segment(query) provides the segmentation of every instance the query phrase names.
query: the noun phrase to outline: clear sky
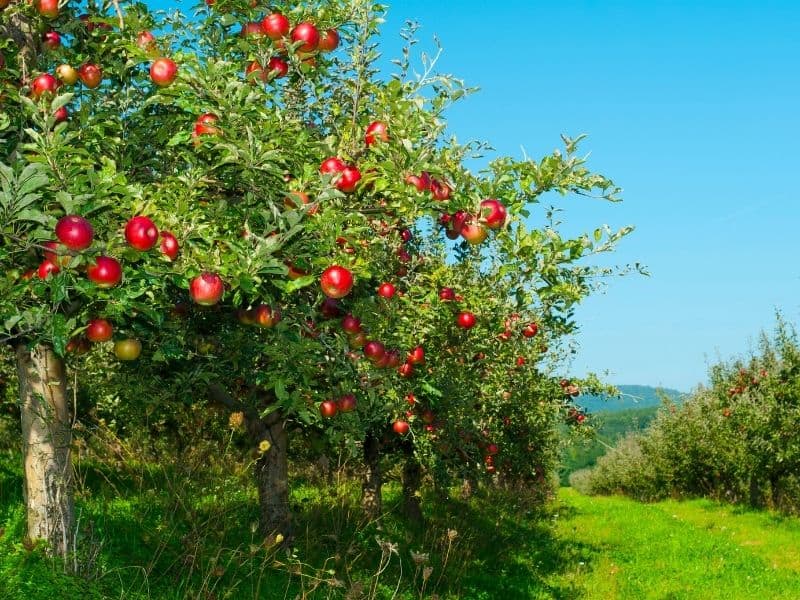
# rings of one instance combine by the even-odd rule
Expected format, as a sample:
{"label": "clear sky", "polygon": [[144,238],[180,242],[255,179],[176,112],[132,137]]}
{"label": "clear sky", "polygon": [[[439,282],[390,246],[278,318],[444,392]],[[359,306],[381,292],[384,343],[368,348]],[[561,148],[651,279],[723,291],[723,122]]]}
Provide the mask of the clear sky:
{"label": "clear sky", "polygon": [[705,379],[708,362],[747,352],[762,328],[771,329],[777,308],[791,321],[800,322],[800,199],[797,192],[800,175],[800,1],[642,1],[502,2],[398,0],[391,4],[382,47],[387,57],[397,56],[401,44],[397,33],[407,18],[420,21],[421,48],[431,50],[434,33],[445,47],[439,70],[454,74],[482,90],[450,111],[451,130],[461,139],[488,139],[501,154],[541,156],[560,145],[559,134],[590,134],[583,149],[591,152],[590,166],[613,178],[624,190],[624,202],[616,206],[579,198],[564,204],[571,232],[602,224],[637,226],[615,255],[616,263],[643,262],[653,275],[648,278],[635,275],[611,281],[605,294],[588,300],[579,310],[581,350],[574,363],[576,373],[608,371],[611,383],[662,385],[686,391]]}

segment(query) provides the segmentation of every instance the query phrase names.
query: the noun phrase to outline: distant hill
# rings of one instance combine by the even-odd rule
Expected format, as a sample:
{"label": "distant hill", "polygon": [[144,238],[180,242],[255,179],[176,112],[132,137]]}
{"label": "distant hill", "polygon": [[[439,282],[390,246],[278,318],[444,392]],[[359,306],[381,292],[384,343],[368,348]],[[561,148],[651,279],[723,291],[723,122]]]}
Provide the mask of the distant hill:
{"label": "distant hill", "polygon": [[658,410],[658,406],[651,406],[607,411],[594,412],[592,421],[596,428],[596,437],[564,447],[560,471],[561,485],[568,485],[569,475],[576,470],[594,466],[597,460],[601,456],[622,437],[630,431],[641,431],[646,428],[655,417]]}
{"label": "distant hill", "polygon": [[622,397],[590,396],[582,396],[577,399],[577,403],[592,413],[603,411],[610,412],[641,408],[657,407],[661,405],[661,394],[666,396],[672,400],[679,402],[687,394],[668,388],[658,388],[641,385],[617,385],[617,389],[621,392]]}

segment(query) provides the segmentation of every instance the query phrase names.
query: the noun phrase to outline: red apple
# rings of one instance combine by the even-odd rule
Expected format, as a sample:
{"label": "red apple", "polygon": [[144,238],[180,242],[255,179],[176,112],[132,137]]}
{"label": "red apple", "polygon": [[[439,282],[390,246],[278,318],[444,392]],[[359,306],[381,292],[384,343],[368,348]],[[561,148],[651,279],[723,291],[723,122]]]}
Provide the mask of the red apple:
{"label": "red apple", "polygon": [[402,436],[407,434],[410,428],[408,422],[403,420],[399,419],[394,421],[392,427],[395,433]]}
{"label": "red apple", "polygon": [[374,121],[367,127],[365,137],[365,142],[368,147],[379,141],[388,141],[389,139],[387,128],[387,124],[381,121]]}
{"label": "red apple", "polygon": [[401,363],[401,356],[399,350],[391,350],[386,353],[387,362],[386,367],[389,368],[397,368]]}
{"label": "red apple", "polygon": [[457,325],[464,329],[469,329],[473,327],[476,323],[476,317],[473,313],[466,311],[462,311],[457,317]]}
{"label": "red apple", "polygon": [[198,117],[195,123],[194,130],[194,136],[211,135],[219,135],[222,131],[216,126],[220,119],[215,113],[204,113]]}
{"label": "red apple", "polygon": [[39,279],[46,279],[50,274],[55,275],[60,272],[60,268],[57,264],[52,262],[48,260],[44,260],[39,266],[37,272]]}
{"label": "red apple", "polygon": [[326,296],[333,298],[341,298],[349,294],[354,284],[354,279],[352,273],[347,269],[338,265],[334,265],[327,268],[321,275],[320,282],[323,292]]}
{"label": "red apple", "polygon": [[271,328],[280,321],[280,311],[265,304],[261,304],[253,309],[251,313],[253,322],[253,324],[263,328]]}
{"label": "red apple", "polygon": [[533,322],[524,327],[522,330],[522,335],[526,338],[531,338],[537,335],[539,329],[537,323]]}
{"label": "red apple", "polygon": [[121,281],[122,275],[122,268],[120,264],[116,259],[106,256],[98,256],[93,263],[87,266],[87,277],[99,287],[105,289],[113,287]]}
{"label": "red apple", "polygon": [[337,403],[332,400],[324,400],[320,405],[320,411],[321,415],[325,418],[332,418],[336,415],[338,410]]}
{"label": "red apple", "polygon": [[240,33],[241,37],[260,36],[263,34],[261,23],[257,22],[248,22],[243,25]]}
{"label": "red apple", "polygon": [[172,261],[177,259],[179,252],[179,244],[176,237],[170,232],[165,230],[160,232],[161,239],[160,246],[160,251]]}
{"label": "red apple", "polygon": [[494,443],[490,443],[487,447],[487,453],[491,456],[498,454],[499,450],[498,446]]}
{"label": "red apple", "polygon": [[169,58],[162,57],[155,60],[150,67],[150,75],[152,80],[157,86],[164,87],[168,86],[173,83],[177,75],[178,68],[175,62]]}
{"label": "red apple", "polygon": [[278,40],[288,35],[290,30],[290,23],[287,17],[279,13],[274,13],[264,17],[260,24],[262,33],[273,40]]}
{"label": "red apple", "polygon": [[31,84],[31,96],[36,100],[46,93],[54,95],[56,93],[59,83],[57,79],[48,73],[44,73],[34,78]]}
{"label": "red apple", "polygon": [[140,215],[130,219],[126,225],[125,230],[125,237],[128,244],[135,249],[139,251],[147,251],[153,248],[158,241],[159,235],[159,231],[151,219],[145,216]]}
{"label": "red apple", "polygon": [[190,283],[190,295],[193,301],[198,304],[204,306],[211,306],[217,304],[223,296],[224,286],[222,279],[217,274],[209,272],[204,272],[194,278]]}
{"label": "red apple", "polygon": [[55,229],[56,236],[62,244],[71,250],[76,251],[80,251],[86,249],[92,244],[93,238],[93,229],[89,221],[77,215],[69,215],[61,218],[57,223]]}
{"label": "red apple", "polygon": [[449,200],[452,191],[450,187],[445,183],[436,179],[432,179],[430,184],[430,188],[433,198],[437,200],[444,201]]}
{"label": "red apple", "polygon": [[396,292],[396,287],[392,284],[387,282],[380,285],[377,292],[380,296],[390,300],[394,296]]}
{"label": "red apple", "polygon": [[385,347],[381,342],[377,341],[370,341],[365,344],[364,349],[364,354],[368,360],[374,363],[379,361],[384,358],[385,354]]}
{"label": "red apple", "polygon": [[56,124],[64,122],[69,118],[69,114],[66,107],[61,106],[53,113],[53,117]]}
{"label": "red apple", "polygon": [[415,405],[416,401],[415,395],[412,393],[408,393],[405,397],[406,400],[408,404],[412,406]]}
{"label": "red apple", "polygon": [[72,259],[71,255],[64,252],[64,246],[54,241],[45,241],[41,245],[49,250],[44,250],[44,259],[57,265],[60,267],[65,267],[69,265]]}
{"label": "red apple", "polygon": [[92,319],[88,324],[85,334],[88,340],[94,343],[99,343],[109,341],[113,336],[113,327],[106,319]]}
{"label": "red apple", "polygon": [[346,333],[355,335],[361,332],[361,321],[357,318],[352,315],[348,314],[342,320],[341,327]]}
{"label": "red apple", "polygon": [[249,79],[253,79],[257,78],[264,82],[268,82],[268,75],[267,71],[263,68],[259,62],[254,60],[248,66],[245,71],[245,77]]}
{"label": "red apple", "polygon": [[480,214],[487,227],[494,229],[499,229],[505,224],[507,217],[507,211],[504,205],[499,201],[495,199],[486,199],[481,202],[481,207]]}
{"label": "red apple", "polygon": [[398,372],[401,377],[408,378],[412,376],[414,372],[414,368],[413,364],[406,362],[398,367]]}
{"label": "red apple", "polygon": [[291,32],[291,39],[292,43],[303,42],[296,50],[304,53],[310,53],[317,49],[320,39],[320,34],[317,28],[312,24],[308,22],[303,22],[294,27]]}
{"label": "red apple", "polygon": [[60,35],[57,31],[51,30],[44,33],[42,39],[42,45],[49,50],[55,50],[59,48],[61,44],[61,39]]}
{"label": "red apple", "polygon": [[425,357],[424,348],[421,346],[416,346],[408,355],[407,362],[417,365],[421,365],[425,363]]}
{"label": "red apple", "polygon": [[401,238],[404,243],[409,243],[413,239],[413,235],[411,231],[408,229],[403,229],[400,233]]}
{"label": "red apple", "polygon": [[322,52],[330,52],[336,49],[340,42],[340,37],[336,29],[331,28],[321,32],[318,45],[318,50]]}
{"label": "red apple", "polygon": [[114,346],[114,353],[118,360],[125,361],[132,361],[137,359],[140,355],[142,350],[142,346],[140,341],[135,339],[124,339],[116,342]]}
{"label": "red apple", "polygon": [[335,185],[338,189],[344,193],[350,193],[354,192],[362,176],[358,168],[351,166],[346,166],[341,172],[340,176]]}
{"label": "red apple", "polygon": [[439,292],[439,298],[443,301],[455,301],[455,293],[453,289],[448,287],[442,287]]}
{"label": "red apple", "polygon": [[343,311],[339,302],[337,299],[325,297],[320,306],[320,311],[323,317],[330,319],[336,318],[342,316]]}
{"label": "red apple", "polygon": [[65,348],[66,352],[77,355],[81,355],[85,354],[91,350],[90,345],[88,341],[85,337],[74,337],[70,339]]}
{"label": "red apple", "polygon": [[337,407],[339,412],[346,413],[351,412],[356,409],[357,403],[355,396],[351,394],[348,394],[341,397],[337,400]]}
{"label": "red apple", "polygon": [[343,161],[337,157],[330,157],[322,162],[320,169],[320,174],[330,174],[341,173],[345,169],[347,165]]}
{"label": "red apple", "polygon": [[271,77],[277,78],[281,78],[287,75],[289,71],[289,63],[281,57],[273,57],[269,59],[267,66],[267,71]]}
{"label": "red apple", "polygon": [[460,232],[461,236],[471,245],[477,245],[485,241],[488,235],[488,231],[486,227],[472,219],[470,219],[462,225]]}
{"label": "red apple", "polygon": [[430,177],[427,172],[423,172],[420,176],[414,175],[412,174],[407,176],[405,180],[408,184],[416,187],[417,191],[422,192],[430,190]]}
{"label": "red apple", "polygon": [[92,63],[84,63],[78,70],[79,77],[84,85],[90,89],[94,89],[98,87],[102,81],[103,74],[101,69],[96,65]]}
{"label": "red apple", "polygon": [[137,35],[136,43],[139,48],[146,51],[155,48],[156,39],[151,32],[145,30],[141,32]]}
{"label": "red apple", "polygon": [[50,18],[56,18],[59,14],[59,0],[35,0],[34,5],[37,11],[43,16]]}

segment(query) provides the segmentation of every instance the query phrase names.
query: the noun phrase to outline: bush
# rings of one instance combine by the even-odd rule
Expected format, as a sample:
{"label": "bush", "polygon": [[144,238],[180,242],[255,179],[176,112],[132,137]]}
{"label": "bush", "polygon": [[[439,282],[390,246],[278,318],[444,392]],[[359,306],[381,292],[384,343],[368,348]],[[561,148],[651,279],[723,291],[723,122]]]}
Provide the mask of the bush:
{"label": "bush", "polygon": [[601,494],[622,493],[643,500],[653,500],[669,496],[704,496],[759,507],[768,507],[797,513],[800,496],[800,448],[796,434],[800,419],[800,349],[794,329],[780,319],[772,339],[762,334],[759,351],[745,360],[741,359],[712,366],[710,374],[711,386],[701,387],[681,406],[665,403],[650,426],[643,434],[629,435],[597,463],[596,468],[573,477],[576,487],[588,493]]}

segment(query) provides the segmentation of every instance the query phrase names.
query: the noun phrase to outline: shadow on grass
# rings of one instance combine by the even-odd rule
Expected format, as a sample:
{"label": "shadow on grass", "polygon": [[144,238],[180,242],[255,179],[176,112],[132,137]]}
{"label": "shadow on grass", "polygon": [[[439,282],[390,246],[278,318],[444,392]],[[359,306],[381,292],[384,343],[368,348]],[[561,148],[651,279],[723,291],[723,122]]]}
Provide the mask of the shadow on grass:
{"label": "shadow on grass", "polygon": [[[551,512],[532,509],[516,494],[498,489],[466,501],[425,496],[423,503],[426,519],[422,526],[402,517],[399,485],[391,482],[385,486],[385,513],[378,522],[369,522],[358,505],[359,482],[349,481],[338,487],[311,483],[300,477],[293,480],[292,502],[295,519],[295,546],[290,552],[264,546],[257,530],[258,510],[255,492],[246,473],[209,476],[168,466],[141,470],[139,475],[115,471],[107,465],[81,464],[83,485],[77,502],[82,524],[82,552],[95,563],[82,582],[87,597],[98,596],[136,599],[233,598],[270,600],[288,598],[423,598],[504,599],[548,598],[577,600],[585,594],[571,583],[569,575],[587,567],[597,549],[554,536]],[[21,503],[19,465],[0,463],[0,515],[18,513]],[[13,559],[18,568],[24,551],[17,540],[5,540],[0,549],[0,566]],[[559,519],[568,518],[571,507],[559,506]],[[28,594],[30,600],[48,597]],[[18,527],[12,535],[23,535]]]}

